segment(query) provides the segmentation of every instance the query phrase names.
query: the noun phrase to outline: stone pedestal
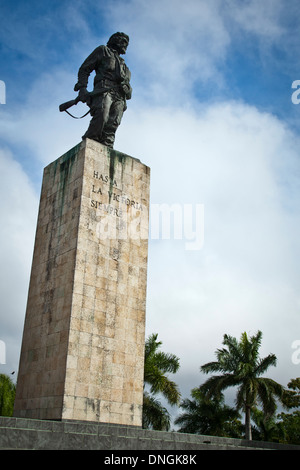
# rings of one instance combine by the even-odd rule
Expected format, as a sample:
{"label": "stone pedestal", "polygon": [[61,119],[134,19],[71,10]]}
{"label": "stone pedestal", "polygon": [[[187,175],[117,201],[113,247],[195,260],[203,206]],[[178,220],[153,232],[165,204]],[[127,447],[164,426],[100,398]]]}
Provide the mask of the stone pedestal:
{"label": "stone pedestal", "polygon": [[81,420],[142,426],[142,413],[147,263],[150,169],[138,160],[87,139],[45,168],[44,173],[21,353],[14,414],[18,417],[59,420]]}

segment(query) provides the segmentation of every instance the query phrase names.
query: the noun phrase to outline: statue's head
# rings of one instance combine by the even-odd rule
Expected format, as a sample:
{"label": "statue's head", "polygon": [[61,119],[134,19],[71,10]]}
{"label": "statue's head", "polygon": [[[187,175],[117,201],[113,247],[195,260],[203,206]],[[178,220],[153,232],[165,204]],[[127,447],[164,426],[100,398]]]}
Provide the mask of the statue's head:
{"label": "statue's head", "polygon": [[116,50],[120,54],[125,54],[128,46],[129,40],[129,36],[124,33],[120,32],[117,32],[110,37],[108,43],[107,41],[107,46],[111,48]]}

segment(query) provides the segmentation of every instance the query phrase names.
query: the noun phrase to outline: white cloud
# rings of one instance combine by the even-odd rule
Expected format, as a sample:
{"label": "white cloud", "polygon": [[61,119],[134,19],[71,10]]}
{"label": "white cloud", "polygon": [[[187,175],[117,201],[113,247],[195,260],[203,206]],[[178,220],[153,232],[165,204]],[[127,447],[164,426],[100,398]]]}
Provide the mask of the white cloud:
{"label": "white cloud", "polygon": [[284,29],[281,23],[282,16],[286,7],[286,3],[281,0],[265,0],[262,2],[259,0],[254,0],[243,2],[243,3],[238,0],[230,0],[227,4],[229,13],[231,17],[239,26],[242,30],[253,34],[265,40],[268,39],[274,40],[279,38],[283,34]]}
{"label": "white cloud", "polygon": [[223,19],[220,13],[219,1],[188,0],[184,2],[177,0],[164,0],[147,2],[138,0],[132,0],[125,3],[121,1],[108,4],[106,13],[112,25],[117,29],[127,32],[131,38],[128,53],[129,65],[134,63],[133,72],[133,82],[136,86],[135,91],[136,96],[143,96],[152,102],[163,104],[170,102],[178,105],[184,103],[187,99],[196,81],[212,81],[222,86],[222,77],[218,69],[219,64],[223,62],[227,52],[230,41],[230,36],[224,25]]}
{"label": "white cloud", "polygon": [[[1,227],[0,262],[2,268],[0,272],[0,295],[1,299],[0,320],[0,339],[6,343],[6,358],[8,373],[17,369],[24,321],[31,263],[37,216],[38,199],[32,188],[29,179],[20,166],[13,158],[10,152],[6,150],[0,150],[0,197],[1,201],[0,212]],[[6,366],[1,366],[2,371]]]}
{"label": "white cloud", "polygon": [[147,333],[158,332],[166,350],[174,352],[181,358],[182,367],[177,379],[185,392],[202,382],[198,367],[213,358],[214,351],[220,346],[225,333],[239,337],[243,330],[253,334],[260,328],[263,332],[262,356],[274,352],[278,357],[278,367],[269,372],[285,385],[293,377],[300,374],[291,360],[291,343],[299,337],[298,322],[300,299],[298,290],[299,278],[299,253],[298,238],[300,223],[298,212],[299,202],[299,165],[298,154],[299,138],[288,130],[285,125],[273,116],[259,112],[256,108],[237,102],[226,102],[200,109],[200,113],[190,109],[151,108],[140,111],[129,109],[125,125],[120,129],[118,147],[139,158],[151,167],[151,200],[156,203],[203,203],[205,207],[205,240],[203,250],[196,252],[187,252],[180,241],[150,241]]}
{"label": "white cloud", "polygon": [[[227,60],[242,43],[245,57],[250,49],[260,63],[270,67],[279,60],[271,46],[289,53],[285,45],[288,40],[288,48],[294,47],[286,21],[286,5],[282,0],[250,1],[230,0],[226,1],[216,0],[188,0],[184,2],[177,0],[131,0],[127,2],[120,0],[107,5],[106,18],[115,29],[127,31],[131,39],[128,54],[129,65],[133,64],[134,96],[142,96],[151,104],[181,106],[194,99],[193,91],[197,90],[203,100],[214,99],[214,93],[230,92],[230,84],[225,80]],[[204,85],[206,90],[211,90],[211,96],[203,96]],[[229,72],[235,74],[234,69]]]}
{"label": "white cloud", "polygon": [[[36,80],[28,94],[25,105],[21,108],[17,110],[10,107],[1,110],[0,119],[1,124],[0,136],[11,145],[26,145],[30,151],[33,159],[41,163],[42,168],[60,156],[76,144],[81,141],[81,137],[87,128],[90,116],[82,120],[74,120],[65,113],[59,112],[59,105],[64,102],[74,99],[77,95],[73,90],[75,84],[77,80],[77,75],[63,70],[52,70],[51,72],[43,73]],[[89,109],[81,103],[68,110],[76,116],[81,116]]]}
{"label": "white cloud", "polygon": [[[147,328],[148,332],[158,332],[164,349],[179,355],[182,366],[176,380],[185,394],[201,382],[199,366],[213,358],[214,352],[221,344],[225,332],[239,337],[243,330],[254,334],[260,328],[263,332],[263,355],[273,352],[278,355],[278,367],[271,371],[284,385],[290,378],[299,376],[298,368],[291,362],[292,342],[298,339],[299,295],[298,239],[299,227],[299,165],[298,160],[299,138],[273,116],[238,101],[198,105],[190,90],[195,80],[202,82],[211,80],[221,88],[223,79],[220,70],[234,36],[229,27],[233,22],[259,36],[274,40],[281,35],[278,1],[273,13],[269,10],[271,3],[245,2],[242,9],[239,2],[226,2],[235,8],[229,23],[225,23],[220,1],[147,1],[109,2],[107,12],[112,30],[123,30],[130,35],[131,40],[126,61],[133,67],[134,93],[117,134],[116,149],[132,155],[151,167],[151,201],[157,203],[203,203],[205,207],[205,240],[203,251],[188,252],[180,241],[150,241]],[[26,105],[17,112],[5,108],[0,129],[8,144],[26,145],[42,168],[79,142],[90,120],[76,121],[58,111],[59,104],[72,98],[80,59],[73,69],[51,70],[41,74],[33,84]],[[2,152],[2,199],[10,201],[3,206],[1,218],[5,221],[2,247],[3,265],[11,267],[2,273],[3,285],[1,323],[9,334],[21,326],[20,320],[25,310],[27,284],[37,212],[36,197],[24,172],[7,152]],[[82,18],[72,10],[78,28],[83,23],[86,46],[92,42]],[[83,114],[84,106],[71,110],[77,115]],[[18,296],[12,297],[17,282]]]}

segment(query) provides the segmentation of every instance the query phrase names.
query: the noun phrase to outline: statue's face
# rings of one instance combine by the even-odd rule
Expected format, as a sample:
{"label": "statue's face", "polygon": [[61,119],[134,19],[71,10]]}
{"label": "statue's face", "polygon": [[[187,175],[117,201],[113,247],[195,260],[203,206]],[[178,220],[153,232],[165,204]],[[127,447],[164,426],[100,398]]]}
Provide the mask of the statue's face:
{"label": "statue's face", "polygon": [[114,38],[113,48],[120,54],[125,54],[128,46],[128,42],[126,38],[121,36],[120,36],[115,39]]}

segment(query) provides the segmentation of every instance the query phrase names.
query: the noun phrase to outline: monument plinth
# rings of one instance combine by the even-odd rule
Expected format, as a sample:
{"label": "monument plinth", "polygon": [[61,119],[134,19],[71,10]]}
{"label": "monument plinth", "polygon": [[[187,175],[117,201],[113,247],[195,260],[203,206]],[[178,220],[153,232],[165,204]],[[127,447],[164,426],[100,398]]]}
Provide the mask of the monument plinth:
{"label": "monument plinth", "polygon": [[14,416],[19,417],[60,420],[64,419],[92,421],[142,426],[142,415],[146,293],[149,209],[150,169],[136,159],[111,149],[92,140],[86,139],[45,168],[44,172],[22,345],[18,377]]}

